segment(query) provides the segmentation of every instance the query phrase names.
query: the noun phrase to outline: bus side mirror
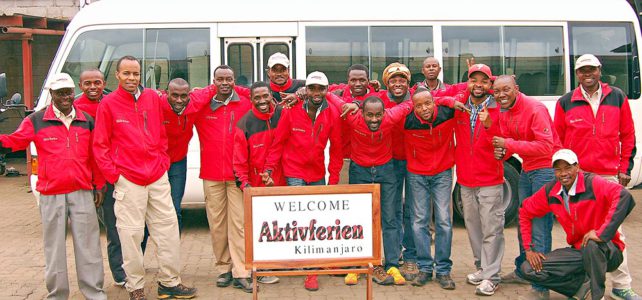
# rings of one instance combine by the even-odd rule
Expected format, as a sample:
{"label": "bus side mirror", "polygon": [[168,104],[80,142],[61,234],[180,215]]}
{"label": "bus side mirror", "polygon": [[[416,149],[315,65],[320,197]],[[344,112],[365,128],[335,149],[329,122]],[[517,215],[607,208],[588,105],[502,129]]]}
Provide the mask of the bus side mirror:
{"label": "bus side mirror", "polygon": [[0,99],[1,99],[7,96],[7,90],[6,77],[6,73],[1,73],[0,76]]}

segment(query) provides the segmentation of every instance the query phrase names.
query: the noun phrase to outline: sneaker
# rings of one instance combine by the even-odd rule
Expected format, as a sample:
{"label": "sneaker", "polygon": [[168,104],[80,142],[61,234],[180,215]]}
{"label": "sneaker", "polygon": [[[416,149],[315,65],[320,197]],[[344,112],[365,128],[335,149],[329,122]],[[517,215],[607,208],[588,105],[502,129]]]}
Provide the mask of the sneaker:
{"label": "sneaker", "polygon": [[417,275],[418,275],[419,271],[417,264],[413,262],[407,261],[409,262],[404,263],[399,269],[402,275],[407,281],[411,281],[414,280]]}
{"label": "sneaker", "polygon": [[253,291],[253,284],[250,279],[251,278],[234,278],[232,284],[234,288],[240,289],[247,293],[252,293]]}
{"label": "sneaker", "polygon": [[476,287],[475,294],[482,296],[492,296],[497,289],[499,284],[495,284],[491,281],[486,279],[480,282],[480,284]]}
{"label": "sneaker", "polygon": [[191,299],[197,296],[196,295],[197,289],[192,287],[192,288],[186,286],[181,283],[173,287],[166,287],[159,283],[158,288],[158,299]]}
{"label": "sneaker", "polygon": [[359,275],[360,274],[354,273],[349,273],[345,276],[344,281],[344,283],[347,285],[355,285],[358,283]]}
{"label": "sneaker", "polygon": [[451,277],[449,273],[444,275],[436,275],[436,279],[442,289],[450,290],[454,290],[456,286],[455,283]]}
{"label": "sneaker", "polygon": [[406,284],[406,280],[405,279],[401,274],[398,268],[394,267],[392,267],[388,269],[387,274],[391,275],[393,278],[395,286],[396,285],[404,285]]}
{"label": "sneaker", "polygon": [[139,289],[129,292],[129,300],[146,300],[145,294],[143,288]]}
{"label": "sneaker", "polygon": [[414,286],[423,286],[427,283],[431,281],[432,281],[432,273],[427,273],[419,271],[419,272],[415,277],[411,284]]}
{"label": "sneaker", "polygon": [[257,278],[257,282],[264,284],[274,284],[279,282],[280,281],[279,277],[273,276],[258,276]]}
{"label": "sneaker", "polygon": [[618,289],[612,288],[610,296],[613,298],[619,300],[642,300],[642,297],[635,293],[632,288],[624,289]]}
{"label": "sneaker", "polygon": [[232,273],[230,272],[220,274],[217,278],[216,283],[217,288],[218,287],[227,287],[231,284],[233,279],[232,277]]}
{"label": "sneaker", "polygon": [[306,290],[311,291],[317,291],[319,288],[319,286],[317,278],[319,276],[315,275],[307,275],[304,282],[304,286]]}
{"label": "sneaker", "polygon": [[501,281],[502,283],[521,284],[528,284],[528,285],[532,284],[528,281],[520,277],[513,271],[511,273],[501,276]]}
{"label": "sneaker", "polygon": [[126,283],[126,281],[123,281],[119,282],[115,282],[114,281],[113,286],[122,288],[125,287]]}
{"label": "sneaker", "polygon": [[[587,277],[584,282],[580,288],[577,291],[574,296],[569,299],[576,300],[583,300],[587,299],[590,294],[590,281]],[[614,298],[613,295],[612,298]]]}
{"label": "sneaker", "polygon": [[518,297],[518,300],[546,300],[550,299],[550,293],[547,289],[543,291],[532,289],[532,287],[526,295],[522,295]]}
{"label": "sneaker", "polygon": [[386,273],[382,266],[376,266],[375,268],[374,266],[373,277],[373,281],[378,284],[381,285],[390,285],[394,284],[394,278]]}
{"label": "sneaker", "polygon": [[483,280],[481,276],[482,276],[482,270],[480,269],[473,273],[469,274],[466,276],[467,280],[468,283],[474,285],[479,285]]}

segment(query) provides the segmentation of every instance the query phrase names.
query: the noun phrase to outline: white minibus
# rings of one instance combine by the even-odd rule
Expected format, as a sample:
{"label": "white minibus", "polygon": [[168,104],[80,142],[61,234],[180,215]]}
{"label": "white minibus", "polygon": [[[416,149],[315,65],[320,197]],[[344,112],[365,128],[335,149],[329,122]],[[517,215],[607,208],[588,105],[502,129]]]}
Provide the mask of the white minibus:
{"label": "white minibus", "polygon": [[[265,71],[268,57],[275,52],[284,52],[292,60],[291,75],[304,80],[307,73],[318,70],[324,72],[332,83],[345,82],[347,67],[358,62],[369,67],[371,79],[380,79],[382,70],[391,62],[402,62],[411,68],[413,83],[423,80],[421,65],[425,57],[433,56],[442,62],[442,80],[449,84],[466,80],[466,58],[474,57],[476,62],[488,64],[494,74],[514,74],[522,91],[541,100],[553,114],[556,99],[578,86],[573,71],[575,58],[586,53],[596,54],[603,63],[602,80],[620,88],[628,95],[635,120],[636,135],[639,149],[642,129],[642,103],[640,99],[640,58],[637,42],[641,37],[637,14],[625,0],[542,0],[538,1],[470,0],[385,2],[360,0],[346,1],[330,0],[319,2],[273,0],[241,0],[237,2],[194,0],[171,1],[167,0],[102,0],[84,7],[71,21],[47,76],[60,72],[69,73],[76,81],[84,68],[97,68],[105,72],[108,89],[116,89],[115,62],[122,55],[132,55],[140,59],[143,65],[142,82],[145,87],[166,90],[168,81],[180,76],[197,88],[212,83],[212,69],[221,64],[231,65],[235,72],[237,84],[248,85],[256,81],[268,80]],[[191,142],[188,157],[188,180],[183,205],[188,206],[203,203],[202,183],[199,177],[199,141],[196,135]],[[515,219],[518,207],[517,184],[521,164],[519,158],[511,158],[506,164],[505,203],[507,224]],[[642,181],[639,151],[635,157],[631,185],[637,185]],[[42,90],[36,109],[41,109],[50,102],[48,91]],[[457,186],[454,191],[454,210],[461,215],[461,205]],[[32,160],[37,163],[37,152],[31,147]]]}

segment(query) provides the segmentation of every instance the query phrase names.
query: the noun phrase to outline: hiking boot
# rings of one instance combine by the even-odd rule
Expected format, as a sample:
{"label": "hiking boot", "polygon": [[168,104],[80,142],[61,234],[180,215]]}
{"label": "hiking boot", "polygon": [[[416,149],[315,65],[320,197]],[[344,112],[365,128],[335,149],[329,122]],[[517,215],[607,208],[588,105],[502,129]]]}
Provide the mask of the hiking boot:
{"label": "hiking boot", "polygon": [[486,279],[487,280],[482,280],[477,287],[475,291],[475,294],[482,296],[492,296],[497,289],[499,284],[495,284],[491,281]]}
{"label": "hiking boot", "polygon": [[480,269],[473,273],[469,274],[466,276],[467,280],[468,283],[474,285],[478,285],[483,281],[482,274],[482,270]]}
{"label": "hiking boot", "polygon": [[382,266],[376,266],[375,268],[374,266],[373,277],[373,281],[378,284],[381,285],[390,285],[394,284],[394,278],[386,273]]}
{"label": "hiking boot", "polygon": [[190,299],[196,297],[197,288],[191,288],[186,286],[181,283],[173,287],[167,287],[159,283],[158,288],[158,299]]}
{"label": "hiking boot", "polygon": [[405,279],[401,274],[399,270],[395,267],[392,267],[388,269],[387,274],[392,276],[394,281],[394,284],[397,285],[404,285],[406,284],[406,280]]}
{"label": "hiking boot", "polygon": [[251,278],[234,278],[233,281],[232,286],[235,288],[240,289],[245,292],[248,293],[252,293],[253,291],[253,284],[250,279]]}
{"label": "hiking boot", "polygon": [[642,296],[641,298],[638,294],[636,294],[632,288],[622,289],[618,289],[612,288],[610,296],[613,298],[619,300],[642,300]]}
{"label": "hiking boot", "polygon": [[501,281],[502,283],[519,284],[531,284],[530,282],[520,277],[514,271],[505,275],[501,276]]}
{"label": "hiking boot", "polygon": [[279,282],[280,281],[279,277],[273,276],[257,276],[257,280],[259,283],[266,284],[274,284]]}
{"label": "hiking boot", "polygon": [[307,275],[304,282],[304,288],[309,291],[317,291],[319,288],[318,280],[317,277],[319,276],[315,275]]}
{"label": "hiking boot", "polygon": [[456,285],[455,284],[449,273],[444,275],[436,275],[436,279],[442,289],[450,290],[454,290]]}
{"label": "hiking boot", "polygon": [[518,300],[546,300],[550,299],[550,292],[547,290],[542,291],[533,289],[531,288],[527,294],[518,297]]}
{"label": "hiking boot", "polygon": [[431,281],[432,281],[432,273],[427,273],[419,271],[419,272],[411,283],[414,286],[423,286],[427,283]]}
{"label": "hiking boot", "polygon": [[129,292],[129,300],[146,300],[145,294],[143,288],[139,289]]}
{"label": "hiking boot", "polygon": [[217,288],[218,287],[227,287],[231,284],[233,279],[232,277],[232,273],[230,272],[220,274],[217,278],[216,283]]}
{"label": "hiking boot", "polygon": [[402,275],[407,281],[411,281],[414,280],[417,275],[418,275],[419,271],[417,264],[413,262],[408,261],[403,264],[399,269]]}
{"label": "hiking boot", "polygon": [[358,283],[359,275],[360,274],[354,273],[349,273],[345,276],[344,281],[344,283],[347,285],[355,285]]}

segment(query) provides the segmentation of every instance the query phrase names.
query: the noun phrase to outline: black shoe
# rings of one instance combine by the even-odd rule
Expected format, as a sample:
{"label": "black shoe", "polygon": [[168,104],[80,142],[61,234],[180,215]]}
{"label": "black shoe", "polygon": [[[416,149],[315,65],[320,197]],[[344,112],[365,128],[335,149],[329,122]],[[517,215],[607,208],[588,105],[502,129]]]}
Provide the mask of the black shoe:
{"label": "black shoe", "polygon": [[240,289],[247,293],[252,293],[253,291],[253,284],[249,278],[234,278],[233,280],[233,284],[232,284],[234,288]]}
{"label": "black shoe", "polygon": [[442,289],[450,290],[454,290],[455,288],[455,282],[454,282],[449,274],[445,274],[447,275],[436,275],[436,279]]}
{"label": "black shoe", "polygon": [[216,282],[216,286],[219,287],[228,287],[232,282],[232,273],[230,272],[225,272],[227,273],[220,274],[217,279]]}
{"label": "black shoe", "polygon": [[158,288],[158,299],[191,299],[196,297],[197,288],[191,288],[186,286],[181,283],[173,287],[166,287],[159,283]]}
{"label": "black shoe", "polygon": [[431,281],[432,281],[432,273],[427,273],[420,271],[412,282],[411,284],[414,286],[423,286],[427,283]]}

